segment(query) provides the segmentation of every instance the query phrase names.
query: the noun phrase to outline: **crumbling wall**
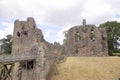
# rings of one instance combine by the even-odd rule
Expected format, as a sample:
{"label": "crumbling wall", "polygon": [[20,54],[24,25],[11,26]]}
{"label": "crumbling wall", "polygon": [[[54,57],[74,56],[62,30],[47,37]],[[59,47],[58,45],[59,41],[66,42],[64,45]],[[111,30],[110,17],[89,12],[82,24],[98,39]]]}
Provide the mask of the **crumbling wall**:
{"label": "crumbling wall", "polygon": [[[53,56],[56,55],[61,54],[61,52],[63,49],[63,47],[59,44],[58,43],[52,44],[44,40],[44,38],[41,30],[37,28],[35,22],[33,18],[30,17],[26,20],[28,21],[22,21],[16,20],[14,24],[14,28],[13,41],[12,50],[12,54],[32,54],[36,55],[36,59],[32,65],[36,65],[33,68],[28,70],[28,69],[24,69],[24,66],[29,64],[29,59],[28,62],[22,62],[18,63],[20,62],[15,63],[14,69],[13,72],[15,73],[13,73],[15,77],[13,78],[16,80],[28,80],[26,79],[33,80],[46,80],[46,78],[48,74],[49,69],[52,62],[55,61]],[[25,67],[27,68],[27,66]],[[31,63],[30,64],[31,66]]]}
{"label": "crumbling wall", "polygon": [[[32,52],[33,48],[38,45],[37,39],[38,35],[37,35],[39,31],[40,38],[41,37],[40,40],[41,41],[42,41],[41,39],[43,39],[42,36],[42,32],[36,28],[36,26],[35,22],[33,18],[30,17],[26,20],[28,21],[22,21],[16,20],[14,24],[14,30],[13,39],[12,50],[12,54],[36,54]],[[18,62],[16,62],[13,70],[14,78],[16,80],[22,79],[24,80],[28,78],[28,77],[32,80],[35,78],[31,76],[35,75],[33,74],[29,74],[29,76],[27,75],[28,73],[26,72],[28,72],[26,68],[24,71],[23,67],[21,67],[22,64]],[[29,72],[33,72],[33,70],[29,70]]]}
{"label": "crumbling wall", "polygon": [[105,29],[101,29],[97,27],[94,25],[86,25],[85,19],[83,22],[83,25],[79,26],[75,26],[69,29],[67,35],[67,42],[65,50],[66,50],[66,53],[67,55],[76,56],[74,55],[79,56],[108,56],[107,36],[106,33]]}
{"label": "crumbling wall", "polygon": [[14,24],[14,30],[13,39],[12,54],[22,54],[20,53],[25,54],[30,53],[32,48],[33,48],[34,45],[38,44],[37,40],[38,38],[36,37],[40,37],[39,38],[40,43],[42,41],[44,41],[43,36],[41,30],[37,29],[36,26],[35,22],[33,18],[28,18],[27,21],[22,21],[16,20]]}
{"label": "crumbling wall", "polygon": [[[36,26],[35,22],[33,18],[30,17],[26,20],[28,21],[22,21],[16,20],[14,26],[13,44],[12,47],[12,54],[35,54],[36,56],[36,62],[35,60],[36,64],[35,62],[36,66],[32,69],[22,69],[24,68],[20,65],[23,65],[24,61],[23,63],[17,63],[15,64],[14,73],[15,77],[14,79],[18,80],[20,79],[25,80],[29,78],[29,80],[34,80],[32,79],[39,80],[41,79],[34,79],[38,76],[37,73],[35,69],[39,69],[36,67],[40,65],[39,64],[43,66],[40,66],[40,69],[47,70],[43,68],[46,66],[43,63],[47,62],[43,60],[46,58],[44,58],[45,56],[43,55],[47,54],[43,51],[46,50],[42,48],[44,47],[40,47],[42,46],[41,43],[42,42],[44,42],[45,41],[42,34],[41,30],[36,28]],[[30,74],[34,72],[36,74]],[[40,71],[41,75],[43,72]],[[21,69],[21,74],[20,72]],[[40,51],[41,49],[42,51]]]}
{"label": "crumbling wall", "polygon": [[48,52],[49,52],[51,56],[52,57],[49,57],[51,61],[52,59],[52,62],[57,62],[57,63],[64,59],[65,53],[65,51],[64,46],[60,45],[60,43],[55,42],[53,43],[55,44],[51,43],[46,42],[47,48],[48,48]]}
{"label": "crumbling wall", "polygon": [[[58,62],[64,58],[65,54],[67,54],[67,56],[105,56],[109,55],[106,53],[108,52],[107,47],[107,36],[105,30],[103,29],[98,28],[93,25],[86,25],[85,19],[82,26],[77,26],[70,28],[67,34],[67,42],[65,48],[58,43],[56,42],[53,44],[46,41],[45,40],[44,38],[41,30],[37,28],[35,22],[33,18],[30,17],[26,20],[28,21],[22,21],[16,20],[14,24],[13,45],[12,43],[12,54],[32,54],[36,55],[36,59],[31,63],[29,60],[26,62],[16,62],[13,71],[13,75],[16,76],[12,79],[15,80],[27,80],[25,79],[34,80],[46,80],[50,67],[53,62]],[[28,64],[32,65],[33,67],[27,69],[24,69],[24,65]],[[27,66],[25,67],[27,68]]]}

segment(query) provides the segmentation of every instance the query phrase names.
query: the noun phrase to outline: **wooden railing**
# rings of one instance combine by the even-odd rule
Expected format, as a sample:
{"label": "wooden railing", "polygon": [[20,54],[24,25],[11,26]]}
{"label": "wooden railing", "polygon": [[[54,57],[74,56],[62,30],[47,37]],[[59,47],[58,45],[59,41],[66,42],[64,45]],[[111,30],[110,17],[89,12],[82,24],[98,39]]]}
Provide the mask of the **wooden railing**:
{"label": "wooden railing", "polygon": [[34,54],[13,54],[15,55],[11,54],[13,55],[0,55],[0,62],[4,63],[5,62],[17,62],[27,60],[31,60],[36,59],[36,55]]}

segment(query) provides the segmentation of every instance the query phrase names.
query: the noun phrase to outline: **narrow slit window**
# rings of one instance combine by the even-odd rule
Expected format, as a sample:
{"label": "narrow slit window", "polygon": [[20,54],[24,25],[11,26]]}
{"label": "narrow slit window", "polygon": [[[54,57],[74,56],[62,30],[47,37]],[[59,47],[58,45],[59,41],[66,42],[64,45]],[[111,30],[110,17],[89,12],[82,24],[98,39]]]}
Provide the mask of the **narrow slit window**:
{"label": "narrow slit window", "polygon": [[95,41],[95,34],[94,29],[91,29],[90,35],[90,39],[91,41]]}
{"label": "narrow slit window", "polygon": [[80,41],[81,37],[80,38],[80,33],[77,31],[76,33],[77,41]]}

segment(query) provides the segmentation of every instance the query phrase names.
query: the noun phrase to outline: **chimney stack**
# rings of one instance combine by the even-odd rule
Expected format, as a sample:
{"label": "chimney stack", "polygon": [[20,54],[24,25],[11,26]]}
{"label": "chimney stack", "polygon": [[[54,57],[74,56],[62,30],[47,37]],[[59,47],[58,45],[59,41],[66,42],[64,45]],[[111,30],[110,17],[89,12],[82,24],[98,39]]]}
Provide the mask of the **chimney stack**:
{"label": "chimney stack", "polygon": [[86,20],[84,19],[83,19],[83,26],[84,28],[86,24]]}

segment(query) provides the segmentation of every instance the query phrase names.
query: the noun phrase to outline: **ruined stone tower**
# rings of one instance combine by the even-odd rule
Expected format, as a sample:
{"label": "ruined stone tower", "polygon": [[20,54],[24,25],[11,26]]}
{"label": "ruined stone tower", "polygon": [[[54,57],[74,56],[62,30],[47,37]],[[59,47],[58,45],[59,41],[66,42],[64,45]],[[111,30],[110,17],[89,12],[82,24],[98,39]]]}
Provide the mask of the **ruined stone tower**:
{"label": "ruined stone tower", "polygon": [[66,54],[69,55],[85,56],[108,56],[108,50],[107,41],[107,37],[105,29],[96,27],[95,25],[87,25],[85,19],[83,21],[83,25],[79,26],[75,26],[69,29],[67,35],[67,40],[66,47],[65,51],[66,49]]}
{"label": "ruined stone tower", "polygon": [[24,54],[22,53],[26,54],[32,52],[30,51],[33,47],[34,46],[38,43],[37,40],[38,38],[36,37],[40,37],[39,40],[40,38],[39,42],[44,41],[43,36],[41,30],[38,31],[37,27],[36,29],[36,25],[35,22],[33,18],[28,18],[27,21],[22,21],[16,20],[14,25],[14,29],[13,42],[12,50],[12,54],[22,54],[20,53]]}
{"label": "ruined stone tower", "polygon": [[13,72],[14,76],[13,80],[46,80],[46,76],[48,72],[47,72],[49,69],[49,61],[45,58],[47,58],[46,55],[47,52],[44,50],[47,50],[45,43],[45,41],[43,37],[43,35],[40,29],[37,29],[36,26],[35,22],[33,18],[30,17],[26,20],[28,21],[22,21],[16,20],[14,24],[14,30],[13,41],[12,50],[12,54],[24,54],[25,57],[26,54],[30,55],[28,54],[33,54],[37,57],[36,58],[35,60],[29,60],[21,62],[16,62],[15,65]]}

